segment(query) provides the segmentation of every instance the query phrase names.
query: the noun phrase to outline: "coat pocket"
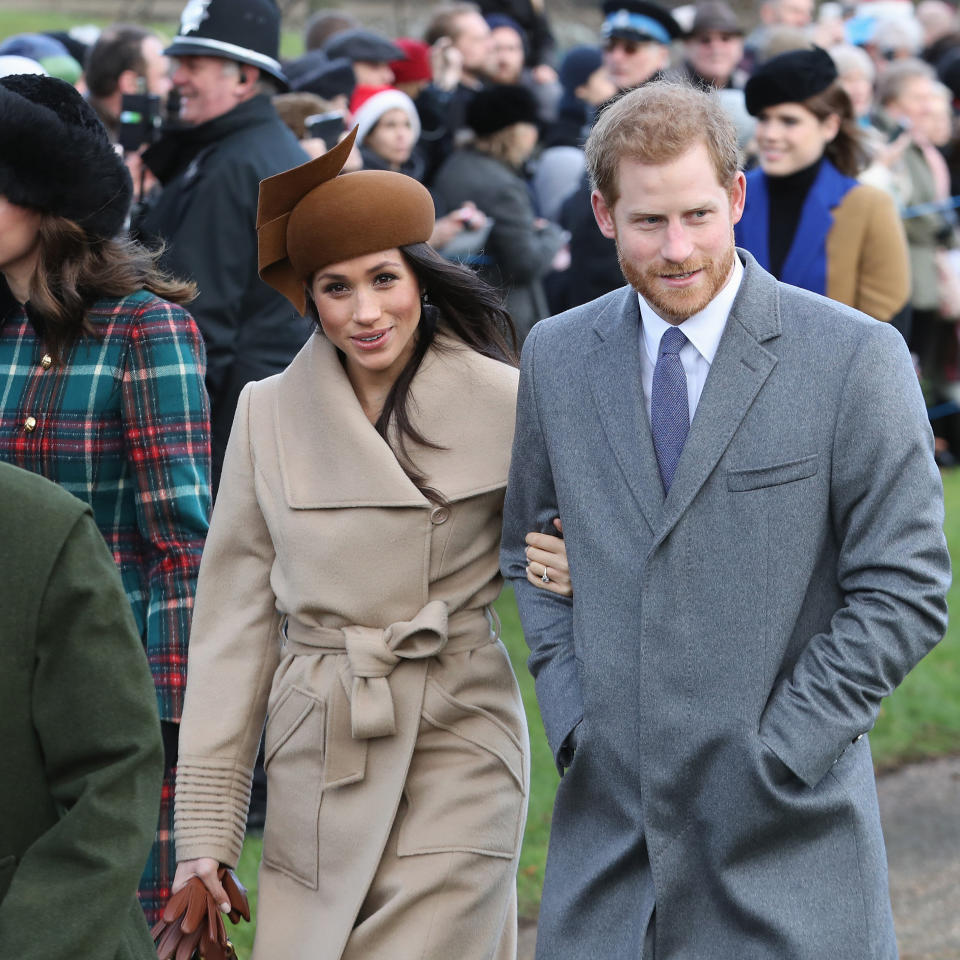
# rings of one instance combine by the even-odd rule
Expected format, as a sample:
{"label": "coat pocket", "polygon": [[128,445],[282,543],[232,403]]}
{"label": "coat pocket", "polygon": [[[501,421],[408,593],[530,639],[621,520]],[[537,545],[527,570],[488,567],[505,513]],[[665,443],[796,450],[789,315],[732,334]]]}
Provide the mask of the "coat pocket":
{"label": "coat pocket", "polygon": [[323,762],[325,751],[325,703],[313,694],[295,685],[284,692],[268,717],[265,733],[264,767],[268,778],[268,798],[263,844],[263,862],[312,889],[316,889],[318,882],[318,821],[323,783]]}
{"label": "coat pocket", "polygon": [[523,742],[501,720],[483,708],[458,700],[431,679],[426,684],[421,726],[404,791],[408,806],[398,837],[398,856],[456,851],[513,859],[519,850],[523,832],[527,791],[527,760]]}
{"label": "coat pocket", "polygon": [[17,861],[15,855],[10,855],[0,859],[0,902],[4,898],[12,882],[16,868]]}
{"label": "coat pocket", "polygon": [[729,491],[742,492],[782,484],[814,476],[818,471],[818,455],[814,454],[799,459],[764,467],[739,470],[731,470],[727,472],[727,486]]}

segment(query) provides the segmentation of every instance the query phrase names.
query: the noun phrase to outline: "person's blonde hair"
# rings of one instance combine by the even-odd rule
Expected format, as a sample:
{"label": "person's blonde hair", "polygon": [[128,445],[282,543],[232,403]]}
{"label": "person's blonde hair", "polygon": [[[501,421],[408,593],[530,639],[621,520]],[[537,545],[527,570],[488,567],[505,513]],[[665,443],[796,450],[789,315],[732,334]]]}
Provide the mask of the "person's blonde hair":
{"label": "person's blonde hair", "polygon": [[678,158],[698,143],[705,144],[712,160],[718,181],[724,187],[731,186],[739,168],[739,156],[736,129],[714,92],[702,90],[691,84],[672,81],[655,81],[625,93],[602,111],[585,145],[586,164],[593,188],[599,191],[608,206],[612,208],[619,196],[618,172],[621,159],[627,159],[644,164],[659,165]]}

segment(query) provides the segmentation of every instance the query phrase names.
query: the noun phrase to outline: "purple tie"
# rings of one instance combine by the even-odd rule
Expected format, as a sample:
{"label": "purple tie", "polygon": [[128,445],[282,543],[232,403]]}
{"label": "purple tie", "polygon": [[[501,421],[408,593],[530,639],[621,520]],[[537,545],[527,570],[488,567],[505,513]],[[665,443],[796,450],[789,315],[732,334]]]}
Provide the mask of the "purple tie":
{"label": "purple tie", "polygon": [[678,327],[670,327],[661,338],[658,359],[654,370],[651,394],[651,426],[658,465],[665,492],[669,492],[688,432],[690,423],[686,376],[678,353],[688,340]]}

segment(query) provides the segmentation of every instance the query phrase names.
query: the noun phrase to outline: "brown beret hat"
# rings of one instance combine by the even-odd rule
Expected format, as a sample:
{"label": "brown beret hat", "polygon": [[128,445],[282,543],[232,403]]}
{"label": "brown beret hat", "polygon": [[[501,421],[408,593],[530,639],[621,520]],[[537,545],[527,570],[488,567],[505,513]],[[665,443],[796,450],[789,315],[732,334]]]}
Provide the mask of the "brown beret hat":
{"label": "brown beret hat", "polygon": [[403,174],[386,171],[363,171],[337,176],[346,161],[356,136],[356,127],[341,143],[320,157],[261,182],[257,220],[259,252],[259,274],[264,281],[288,298],[301,315],[307,310],[304,285],[319,268],[366,254],[427,241],[433,231],[435,214],[432,196],[419,182]]}

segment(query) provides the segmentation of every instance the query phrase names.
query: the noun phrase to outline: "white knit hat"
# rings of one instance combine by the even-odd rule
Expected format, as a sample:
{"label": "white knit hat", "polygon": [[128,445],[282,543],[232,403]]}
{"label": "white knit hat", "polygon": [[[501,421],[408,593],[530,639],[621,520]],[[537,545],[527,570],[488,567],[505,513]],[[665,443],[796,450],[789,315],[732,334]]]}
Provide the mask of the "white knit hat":
{"label": "white knit hat", "polygon": [[355,145],[360,146],[367,135],[386,112],[398,108],[403,110],[408,116],[414,135],[414,142],[418,141],[421,130],[421,125],[415,105],[409,96],[401,91],[390,87],[376,87],[360,86],[355,89],[351,102],[351,110],[354,121],[359,127]]}

